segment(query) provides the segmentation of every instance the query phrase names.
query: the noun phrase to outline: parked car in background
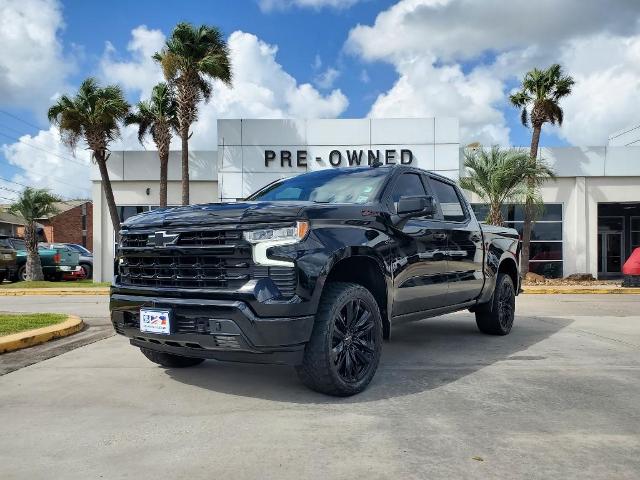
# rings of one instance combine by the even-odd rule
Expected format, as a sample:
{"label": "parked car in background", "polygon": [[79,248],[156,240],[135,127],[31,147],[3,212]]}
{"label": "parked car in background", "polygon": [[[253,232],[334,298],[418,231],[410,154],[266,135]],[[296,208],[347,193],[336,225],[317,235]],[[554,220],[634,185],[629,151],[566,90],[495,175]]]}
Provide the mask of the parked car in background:
{"label": "parked car in background", "polygon": [[[45,243],[39,243],[39,254],[45,279],[56,281],[62,280],[64,274],[76,270],[79,265],[79,253],[65,246],[52,247]],[[3,237],[11,248],[16,251],[16,259],[17,269],[15,275],[11,278],[16,281],[22,281],[26,280],[26,268],[27,256],[26,245],[24,239],[11,237]]]}
{"label": "parked car in background", "polygon": [[14,277],[17,270],[16,252],[5,238],[0,238],[0,283],[6,279],[10,279]]}
{"label": "parked car in background", "polygon": [[[82,272],[79,276],[89,279],[92,278],[93,266],[93,253],[81,245],[77,244],[69,243],[53,243],[49,245],[57,247],[65,247],[77,252],[79,255],[79,265]],[[74,273],[72,277],[77,277],[78,275]]]}

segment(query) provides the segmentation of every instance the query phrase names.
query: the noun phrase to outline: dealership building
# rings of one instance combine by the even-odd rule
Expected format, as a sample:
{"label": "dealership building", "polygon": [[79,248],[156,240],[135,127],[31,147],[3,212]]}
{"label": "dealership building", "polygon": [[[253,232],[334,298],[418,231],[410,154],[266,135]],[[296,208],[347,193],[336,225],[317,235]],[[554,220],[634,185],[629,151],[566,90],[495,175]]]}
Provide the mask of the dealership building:
{"label": "dealership building", "polygon": [[[388,164],[412,165],[455,179],[463,175],[463,150],[460,145],[458,119],[437,117],[414,119],[340,119],[272,120],[241,119],[219,120],[217,150],[190,152],[191,203],[203,203],[239,200],[274,180],[314,170],[367,164],[375,160]],[[607,146],[540,148],[540,156],[556,171],[557,179],[545,183],[541,191],[545,207],[533,228],[530,269],[545,276],[558,277],[576,273],[590,273],[601,278],[613,278],[620,275],[621,266],[634,248],[640,246],[640,125],[611,135]],[[159,200],[159,165],[156,151],[116,151],[111,154],[108,166],[116,203],[122,219],[157,207]],[[110,281],[113,274],[114,237],[98,171],[96,167],[92,173],[94,260],[94,279],[102,281]],[[180,152],[171,152],[169,163],[168,204],[180,204]],[[508,225],[521,230],[523,209],[518,205],[505,205],[504,217]],[[469,194],[469,199],[480,216],[485,210],[479,199]]]}

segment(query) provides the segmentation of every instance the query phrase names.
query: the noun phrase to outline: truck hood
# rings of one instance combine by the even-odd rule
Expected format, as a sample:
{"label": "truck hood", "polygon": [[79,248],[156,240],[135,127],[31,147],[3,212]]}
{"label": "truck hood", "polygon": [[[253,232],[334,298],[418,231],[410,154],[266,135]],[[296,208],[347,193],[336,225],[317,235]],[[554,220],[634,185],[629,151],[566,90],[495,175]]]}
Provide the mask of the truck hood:
{"label": "truck hood", "polygon": [[313,202],[241,202],[206,204],[153,210],[130,218],[122,224],[124,228],[163,227],[185,225],[206,225],[230,223],[264,223],[288,221],[298,219],[302,210],[313,205]]}

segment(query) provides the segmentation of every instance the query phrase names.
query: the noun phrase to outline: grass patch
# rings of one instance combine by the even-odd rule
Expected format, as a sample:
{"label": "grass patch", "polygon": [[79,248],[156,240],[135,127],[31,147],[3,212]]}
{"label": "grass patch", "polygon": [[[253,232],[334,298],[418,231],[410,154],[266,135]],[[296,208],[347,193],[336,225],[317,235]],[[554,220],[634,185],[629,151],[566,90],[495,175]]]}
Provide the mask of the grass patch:
{"label": "grass patch", "polygon": [[6,282],[1,284],[0,288],[7,289],[29,289],[33,288],[37,289],[42,288],[91,288],[108,287],[112,284],[109,282],[94,282],[91,280],[77,280],[75,281],[62,282],[39,281],[28,281],[8,283]]}
{"label": "grass patch", "polygon": [[67,319],[67,315],[63,314],[43,313],[30,314],[26,313],[22,314],[0,314],[0,336],[7,335],[24,331],[48,326],[60,323]]}

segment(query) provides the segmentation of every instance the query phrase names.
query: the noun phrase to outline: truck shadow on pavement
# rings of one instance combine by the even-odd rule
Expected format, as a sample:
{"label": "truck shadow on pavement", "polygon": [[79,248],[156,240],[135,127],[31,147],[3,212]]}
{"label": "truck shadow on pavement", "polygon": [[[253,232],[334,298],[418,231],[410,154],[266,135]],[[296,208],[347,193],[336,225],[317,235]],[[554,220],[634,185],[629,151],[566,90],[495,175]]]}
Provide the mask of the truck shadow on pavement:
{"label": "truck shadow on pavement", "polygon": [[197,367],[186,369],[166,369],[166,373],[176,381],[225,394],[298,404],[362,403],[405,396],[444,386],[497,362],[508,361],[516,362],[543,360],[544,356],[538,355],[534,346],[568,326],[572,321],[567,319],[546,317],[518,317],[510,335],[504,337],[485,335],[478,331],[472,314],[465,313],[445,316],[397,326],[392,329],[390,341],[384,343],[382,357],[377,373],[366,391],[350,398],[336,398],[310,391],[299,381],[293,368],[284,366],[255,365],[208,361]]}

